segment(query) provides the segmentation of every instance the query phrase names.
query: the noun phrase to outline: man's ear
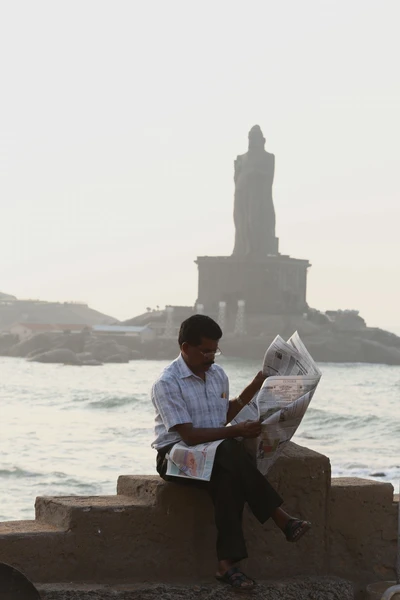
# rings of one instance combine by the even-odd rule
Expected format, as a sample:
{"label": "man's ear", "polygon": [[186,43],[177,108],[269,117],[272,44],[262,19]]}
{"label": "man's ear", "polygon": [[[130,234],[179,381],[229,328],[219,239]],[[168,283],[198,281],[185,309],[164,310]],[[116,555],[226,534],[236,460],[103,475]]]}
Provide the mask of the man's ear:
{"label": "man's ear", "polygon": [[189,345],[187,342],[183,342],[183,343],[180,348],[183,353],[187,354],[187,352]]}

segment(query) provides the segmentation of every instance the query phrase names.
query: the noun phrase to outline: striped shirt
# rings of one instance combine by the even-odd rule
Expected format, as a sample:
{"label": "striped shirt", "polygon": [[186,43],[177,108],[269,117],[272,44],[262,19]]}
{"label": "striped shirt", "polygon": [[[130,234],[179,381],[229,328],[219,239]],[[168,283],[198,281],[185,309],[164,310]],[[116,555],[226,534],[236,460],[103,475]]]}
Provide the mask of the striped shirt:
{"label": "striped shirt", "polygon": [[218,428],[226,425],[229,402],[229,386],[228,377],[220,366],[213,364],[205,374],[205,381],[193,373],[180,355],[179,357],[166,367],[152,387],[151,397],[155,410],[155,430],[156,438],[151,446],[157,450],[182,439],[177,432],[171,431],[174,426],[186,423],[192,423],[195,428]]}

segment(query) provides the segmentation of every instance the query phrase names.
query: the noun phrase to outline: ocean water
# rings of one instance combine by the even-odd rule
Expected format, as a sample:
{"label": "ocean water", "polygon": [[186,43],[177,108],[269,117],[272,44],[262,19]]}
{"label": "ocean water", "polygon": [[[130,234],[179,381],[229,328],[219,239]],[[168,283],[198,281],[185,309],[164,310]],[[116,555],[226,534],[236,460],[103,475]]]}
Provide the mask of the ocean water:
{"label": "ocean water", "polygon": [[[28,362],[22,359],[0,357],[0,520],[34,519],[34,502],[37,495],[90,495],[114,493],[119,474],[154,473],[155,452],[150,447],[153,436],[153,413],[150,397],[151,384],[168,361],[137,361],[126,364],[110,364],[99,367],[76,367]],[[330,457],[333,476],[357,476],[392,482],[398,491],[400,476],[400,367],[364,364],[320,364],[323,376],[314,398],[293,440]],[[256,361],[222,358],[218,361],[229,375],[232,396],[240,392],[261,367]]]}

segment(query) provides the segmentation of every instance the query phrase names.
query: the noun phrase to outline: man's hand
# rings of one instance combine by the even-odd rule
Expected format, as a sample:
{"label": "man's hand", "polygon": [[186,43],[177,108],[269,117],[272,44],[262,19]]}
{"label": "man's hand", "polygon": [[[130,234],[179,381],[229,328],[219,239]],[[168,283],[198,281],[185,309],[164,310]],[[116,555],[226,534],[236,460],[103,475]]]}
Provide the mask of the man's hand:
{"label": "man's hand", "polygon": [[262,371],[259,371],[255,377],[254,378],[250,385],[254,392],[255,393],[259,391],[263,383],[267,377]]}
{"label": "man's hand", "polygon": [[238,437],[249,438],[255,438],[259,436],[261,432],[261,423],[258,421],[252,421],[248,420],[248,421],[243,422],[233,426]]}

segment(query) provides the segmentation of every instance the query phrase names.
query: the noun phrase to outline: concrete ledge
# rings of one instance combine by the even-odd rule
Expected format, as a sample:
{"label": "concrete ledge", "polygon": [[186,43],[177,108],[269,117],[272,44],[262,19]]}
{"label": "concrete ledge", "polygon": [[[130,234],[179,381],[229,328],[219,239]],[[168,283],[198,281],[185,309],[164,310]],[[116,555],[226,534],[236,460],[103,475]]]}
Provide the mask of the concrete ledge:
{"label": "concrete ledge", "polygon": [[397,539],[397,521],[398,509],[393,494],[393,488],[392,484],[357,478],[339,478],[332,480],[330,493],[329,514],[329,552],[331,571],[346,577],[357,571],[359,581],[369,582],[373,579],[381,579],[388,580],[395,579],[395,570]]}
{"label": "concrete ledge", "polygon": [[[97,585],[48,584],[44,585],[36,584],[43,600],[133,600],[197,600],[231,600],[233,592],[232,587],[219,584],[185,585],[149,584]],[[256,589],[251,595],[252,600],[353,600],[354,596],[353,588],[351,583],[342,579],[322,577],[320,578],[297,578],[278,581],[259,582]]]}
{"label": "concrete ledge", "polygon": [[36,535],[63,532],[64,530],[52,525],[48,523],[31,520],[27,520],[25,521],[16,521],[0,522],[0,540],[3,535],[7,536],[14,535],[14,536],[25,535]]}
{"label": "concrete ledge", "polygon": [[[288,544],[282,534],[270,520],[262,527],[246,507],[244,513],[244,530],[250,557],[245,565],[257,578],[274,577],[284,577],[288,572],[292,575],[313,575],[327,573],[326,541],[326,522],[331,470],[328,457],[290,442],[272,469],[268,478],[283,497],[288,512],[313,521],[313,528],[299,545]],[[131,496],[153,508],[148,527],[158,514],[162,522],[161,529],[165,555],[184,555],[185,571],[192,574],[190,579],[207,576],[214,569],[216,535],[212,505],[207,493],[178,483],[166,483],[157,476],[141,476],[123,475],[118,478],[117,492],[125,497]],[[178,574],[178,566],[171,563],[169,572]]]}
{"label": "concrete ledge", "polygon": [[103,519],[108,515],[112,514],[142,511],[146,507],[146,503],[138,499],[133,498],[120,495],[108,496],[91,496],[85,497],[74,496],[66,497],[37,497],[35,504],[35,511],[36,521],[57,527],[65,531],[74,530],[80,527],[84,527],[88,525],[92,522],[96,523]]}
{"label": "concrete ledge", "polygon": [[[148,581],[189,583],[208,581],[215,569],[215,548],[216,534],[212,504],[207,493],[187,486],[162,481],[158,476],[138,476],[124,475],[118,479],[117,495],[86,497],[43,497],[36,500],[36,521],[9,522],[0,524],[0,560],[16,567],[34,581],[49,582],[95,582],[99,584]],[[322,576],[330,574],[357,581],[360,585],[382,579],[393,579],[396,554],[397,506],[393,501],[393,488],[388,484],[359,479],[333,479],[331,484],[329,459],[325,456],[290,443],[271,471],[269,478],[284,498],[286,508],[291,514],[311,520],[313,529],[297,544],[289,544],[271,520],[261,527],[246,506],[244,513],[244,531],[250,557],[243,565],[244,570],[257,579]],[[91,588],[92,598],[99,597]],[[149,592],[141,591],[143,597]]]}

